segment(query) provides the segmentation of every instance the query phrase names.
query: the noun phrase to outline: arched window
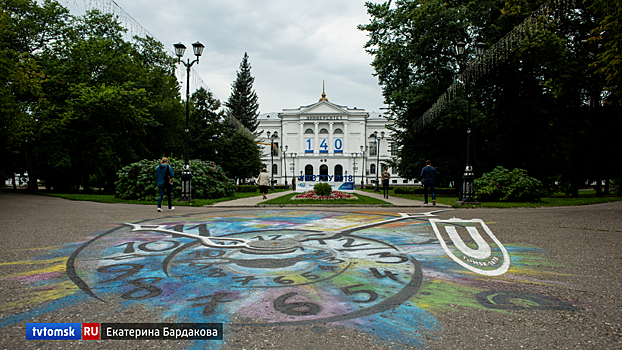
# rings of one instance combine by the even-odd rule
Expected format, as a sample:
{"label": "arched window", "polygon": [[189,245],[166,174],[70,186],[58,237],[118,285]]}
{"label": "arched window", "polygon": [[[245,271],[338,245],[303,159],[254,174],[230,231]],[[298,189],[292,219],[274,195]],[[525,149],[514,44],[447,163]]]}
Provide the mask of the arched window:
{"label": "arched window", "polygon": [[306,165],[305,168],[305,175],[313,175],[313,166],[311,165]]}
{"label": "arched window", "polygon": [[320,175],[328,175],[328,166],[324,164],[320,166]]}
{"label": "arched window", "polygon": [[341,128],[337,128],[334,130],[334,134],[343,134],[343,132]]}
{"label": "arched window", "polygon": [[371,164],[370,167],[370,172],[371,174],[375,174],[376,172],[376,168],[375,164]]}
{"label": "arched window", "polygon": [[334,170],[334,177],[335,181],[343,181],[343,167],[340,165],[335,165]]}
{"label": "arched window", "polygon": [[305,134],[314,134],[314,133],[313,129],[309,128],[308,127],[305,131]]}
{"label": "arched window", "polygon": [[321,128],[323,129],[320,129],[319,133],[322,134],[328,134],[328,130],[325,128]]}
{"label": "arched window", "polygon": [[273,164],[272,167],[272,174],[275,175],[277,174],[277,169],[278,171],[277,164]]}

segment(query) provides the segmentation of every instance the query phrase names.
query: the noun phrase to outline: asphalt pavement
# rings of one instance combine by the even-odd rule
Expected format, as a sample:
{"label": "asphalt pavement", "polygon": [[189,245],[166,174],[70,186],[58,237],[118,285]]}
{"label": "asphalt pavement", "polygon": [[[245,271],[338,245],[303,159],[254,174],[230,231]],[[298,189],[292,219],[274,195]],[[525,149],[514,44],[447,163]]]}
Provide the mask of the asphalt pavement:
{"label": "asphalt pavement", "polygon": [[[254,204],[197,208],[181,207],[160,213],[152,206],[84,202],[27,194],[0,193],[0,346],[6,349],[88,348],[99,349],[190,348],[229,349],[622,349],[622,202],[570,207],[491,209],[454,209],[411,202],[409,207],[394,201],[395,207],[334,207],[256,208]],[[126,323],[174,322],[209,322],[224,321],[224,341],[152,340],[26,340],[26,322],[63,322]],[[469,231],[455,231],[464,241],[451,235],[452,228],[476,227]],[[153,232],[131,230],[146,224]],[[180,234],[203,236],[195,241]]]}

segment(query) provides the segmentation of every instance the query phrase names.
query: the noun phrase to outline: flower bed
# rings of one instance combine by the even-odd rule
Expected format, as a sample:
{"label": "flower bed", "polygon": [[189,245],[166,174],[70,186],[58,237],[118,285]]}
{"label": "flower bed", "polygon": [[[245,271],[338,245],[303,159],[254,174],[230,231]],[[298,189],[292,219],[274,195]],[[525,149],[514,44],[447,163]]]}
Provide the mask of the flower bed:
{"label": "flower bed", "polygon": [[329,196],[320,196],[316,195],[314,191],[312,190],[295,196],[290,199],[294,200],[301,199],[325,200],[336,200],[340,199],[351,200],[358,200],[358,197],[341,191],[332,191]]}

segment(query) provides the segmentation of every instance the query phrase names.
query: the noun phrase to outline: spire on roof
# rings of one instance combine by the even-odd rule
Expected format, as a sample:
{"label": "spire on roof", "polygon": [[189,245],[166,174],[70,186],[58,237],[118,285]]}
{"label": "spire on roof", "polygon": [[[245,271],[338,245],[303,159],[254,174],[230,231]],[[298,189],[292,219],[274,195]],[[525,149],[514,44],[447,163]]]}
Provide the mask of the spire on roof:
{"label": "spire on roof", "polygon": [[323,88],[322,97],[318,100],[321,101],[328,101],[327,97],[326,99],[325,89],[324,80],[323,81]]}

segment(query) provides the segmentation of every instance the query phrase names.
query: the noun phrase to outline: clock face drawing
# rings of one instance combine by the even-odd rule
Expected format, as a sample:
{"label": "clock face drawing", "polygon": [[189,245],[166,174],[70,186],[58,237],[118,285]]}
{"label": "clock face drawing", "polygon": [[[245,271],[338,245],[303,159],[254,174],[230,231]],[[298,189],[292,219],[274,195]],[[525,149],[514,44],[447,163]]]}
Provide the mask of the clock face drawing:
{"label": "clock face drawing", "polygon": [[433,213],[402,214],[392,213],[298,211],[294,210],[266,210],[195,214],[120,225],[92,239],[76,250],[67,262],[67,275],[82,291],[104,303],[127,305],[139,304],[151,310],[159,319],[177,322],[221,322],[244,325],[289,325],[352,320],[393,310],[399,307],[414,307],[411,300],[417,294],[423,280],[422,263],[427,261],[426,255],[444,253],[438,239],[443,232],[436,229],[450,224],[438,222],[434,228],[429,224]]}

